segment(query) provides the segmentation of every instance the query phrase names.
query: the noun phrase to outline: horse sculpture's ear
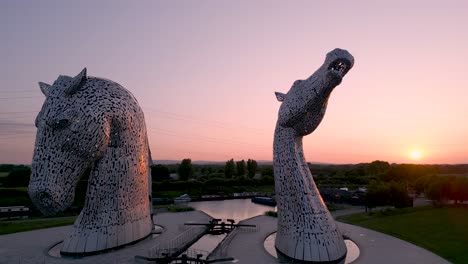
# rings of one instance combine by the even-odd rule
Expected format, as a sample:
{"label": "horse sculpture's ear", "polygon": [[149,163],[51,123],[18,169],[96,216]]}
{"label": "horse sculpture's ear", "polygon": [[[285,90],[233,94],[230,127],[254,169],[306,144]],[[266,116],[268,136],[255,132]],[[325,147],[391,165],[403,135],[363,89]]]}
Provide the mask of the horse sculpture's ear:
{"label": "horse sculpture's ear", "polygon": [[286,94],[281,93],[279,92],[275,92],[276,97],[279,102],[285,101],[283,100],[286,98]]}
{"label": "horse sculpture's ear", "polygon": [[50,93],[51,85],[41,82],[39,82],[39,86],[42,93],[47,97],[48,97]]}
{"label": "horse sculpture's ear", "polygon": [[87,75],[86,72],[86,68],[84,68],[78,75],[74,77],[68,87],[65,88],[65,93],[68,95],[72,95],[78,91],[82,88],[82,86],[86,80]]}

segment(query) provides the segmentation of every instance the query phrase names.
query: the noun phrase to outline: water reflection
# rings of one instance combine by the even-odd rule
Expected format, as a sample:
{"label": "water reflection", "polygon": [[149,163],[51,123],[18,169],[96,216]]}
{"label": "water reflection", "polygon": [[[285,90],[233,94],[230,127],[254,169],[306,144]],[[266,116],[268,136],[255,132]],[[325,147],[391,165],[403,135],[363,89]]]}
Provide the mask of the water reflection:
{"label": "water reflection", "polygon": [[198,210],[203,211],[211,216],[215,218],[226,219],[233,219],[237,223],[242,220],[256,216],[261,215],[268,211],[276,211],[276,207],[274,207],[252,203],[250,199],[237,199],[233,200],[213,201],[191,202],[188,205]]}

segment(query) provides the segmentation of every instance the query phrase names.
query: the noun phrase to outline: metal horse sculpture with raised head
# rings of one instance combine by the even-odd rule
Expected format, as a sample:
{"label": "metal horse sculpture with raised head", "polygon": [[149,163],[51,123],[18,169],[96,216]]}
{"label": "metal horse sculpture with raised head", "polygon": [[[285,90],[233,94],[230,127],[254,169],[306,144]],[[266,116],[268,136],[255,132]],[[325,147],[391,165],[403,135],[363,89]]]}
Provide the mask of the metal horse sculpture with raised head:
{"label": "metal horse sculpture with raised head", "polygon": [[305,262],[318,263],[343,263],[346,256],[347,250],[343,239],[314,182],[303,153],[302,140],[303,136],[310,134],[318,127],[325,113],[329,96],[335,87],[341,83],[342,79],[352,67],[354,62],[354,57],[345,50],[335,49],[327,54],[324,64],[313,74],[305,80],[296,80],[287,94],[276,93],[277,99],[282,102],[278,116],[274,139],[274,164],[275,186],[278,209],[278,228],[275,243],[276,249],[280,252],[280,256]]}
{"label": "metal horse sculpture with raised head", "polygon": [[84,208],[76,220],[70,233],[65,239],[61,250],[61,254],[71,254],[86,255],[121,246],[144,238],[152,232],[152,221],[149,197],[150,193],[149,168],[151,161],[143,112],[132,94],[120,85],[112,81],[94,77],[88,77],[85,69],[75,77],[61,76],[51,85],[39,83],[41,91],[47,97],[35,121],[37,132],[32,165],[32,175],[29,185],[29,194],[35,206],[45,215],[52,215],[64,210],[72,204],[77,183],[86,171],[90,171]]}

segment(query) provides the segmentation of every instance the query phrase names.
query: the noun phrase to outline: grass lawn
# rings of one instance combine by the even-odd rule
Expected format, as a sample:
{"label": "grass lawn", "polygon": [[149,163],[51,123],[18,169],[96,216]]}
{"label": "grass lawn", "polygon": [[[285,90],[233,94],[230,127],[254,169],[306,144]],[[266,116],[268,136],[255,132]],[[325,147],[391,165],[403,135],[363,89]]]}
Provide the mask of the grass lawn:
{"label": "grass lawn", "polygon": [[391,235],[407,241],[427,249],[454,263],[468,263],[468,207],[459,207],[455,206],[445,207],[435,207],[430,206],[424,207],[398,209],[392,209],[374,213],[370,215],[366,213],[362,213],[337,217],[337,220],[343,222],[367,228]]}
{"label": "grass lawn", "polygon": [[28,187],[0,187],[0,191],[3,190],[13,190],[25,192],[27,193],[28,189]]}
{"label": "grass lawn", "polygon": [[8,234],[13,233],[33,230],[60,226],[69,225],[73,224],[77,216],[73,216],[71,217],[49,218],[34,219],[26,220],[4,221],[0,221],[0,235]]}

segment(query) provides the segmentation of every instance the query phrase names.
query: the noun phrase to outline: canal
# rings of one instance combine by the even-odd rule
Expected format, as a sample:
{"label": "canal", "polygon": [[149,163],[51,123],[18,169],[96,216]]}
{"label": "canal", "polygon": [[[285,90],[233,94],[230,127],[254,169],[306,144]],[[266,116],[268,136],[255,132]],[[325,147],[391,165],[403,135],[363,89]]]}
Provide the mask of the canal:
{"label": "canal", "polygon": [[251,202],[251,199],[234,199],[232,200],[210,201],[190,202],[188,205],[192,207],[196,210],[202,211],[206,213],[214,218],[218,218],[224,221],[227,219],[233,219],[237,223],[242,220],[256,216],[261,215],[268,211],[276,211],[276,207],[262,205]]}
{"label": "canal", "polygon": [[[214,218],[220,219],[225,222],[229,219],[235,220],[235,224],[241,221],[255,216],[262,215],[268,211],[276,211],[276,207],[262,205],[251,202],[251,199],[234,199],[232,200],[210,201],[189,202],[188,205],[199,211],[203,211]],[[219,243],[225,238],[226,234],[214,235],[206,234],[191,246],[187,251],[193,250],[198,251],[206,255],[214,250]]]}

